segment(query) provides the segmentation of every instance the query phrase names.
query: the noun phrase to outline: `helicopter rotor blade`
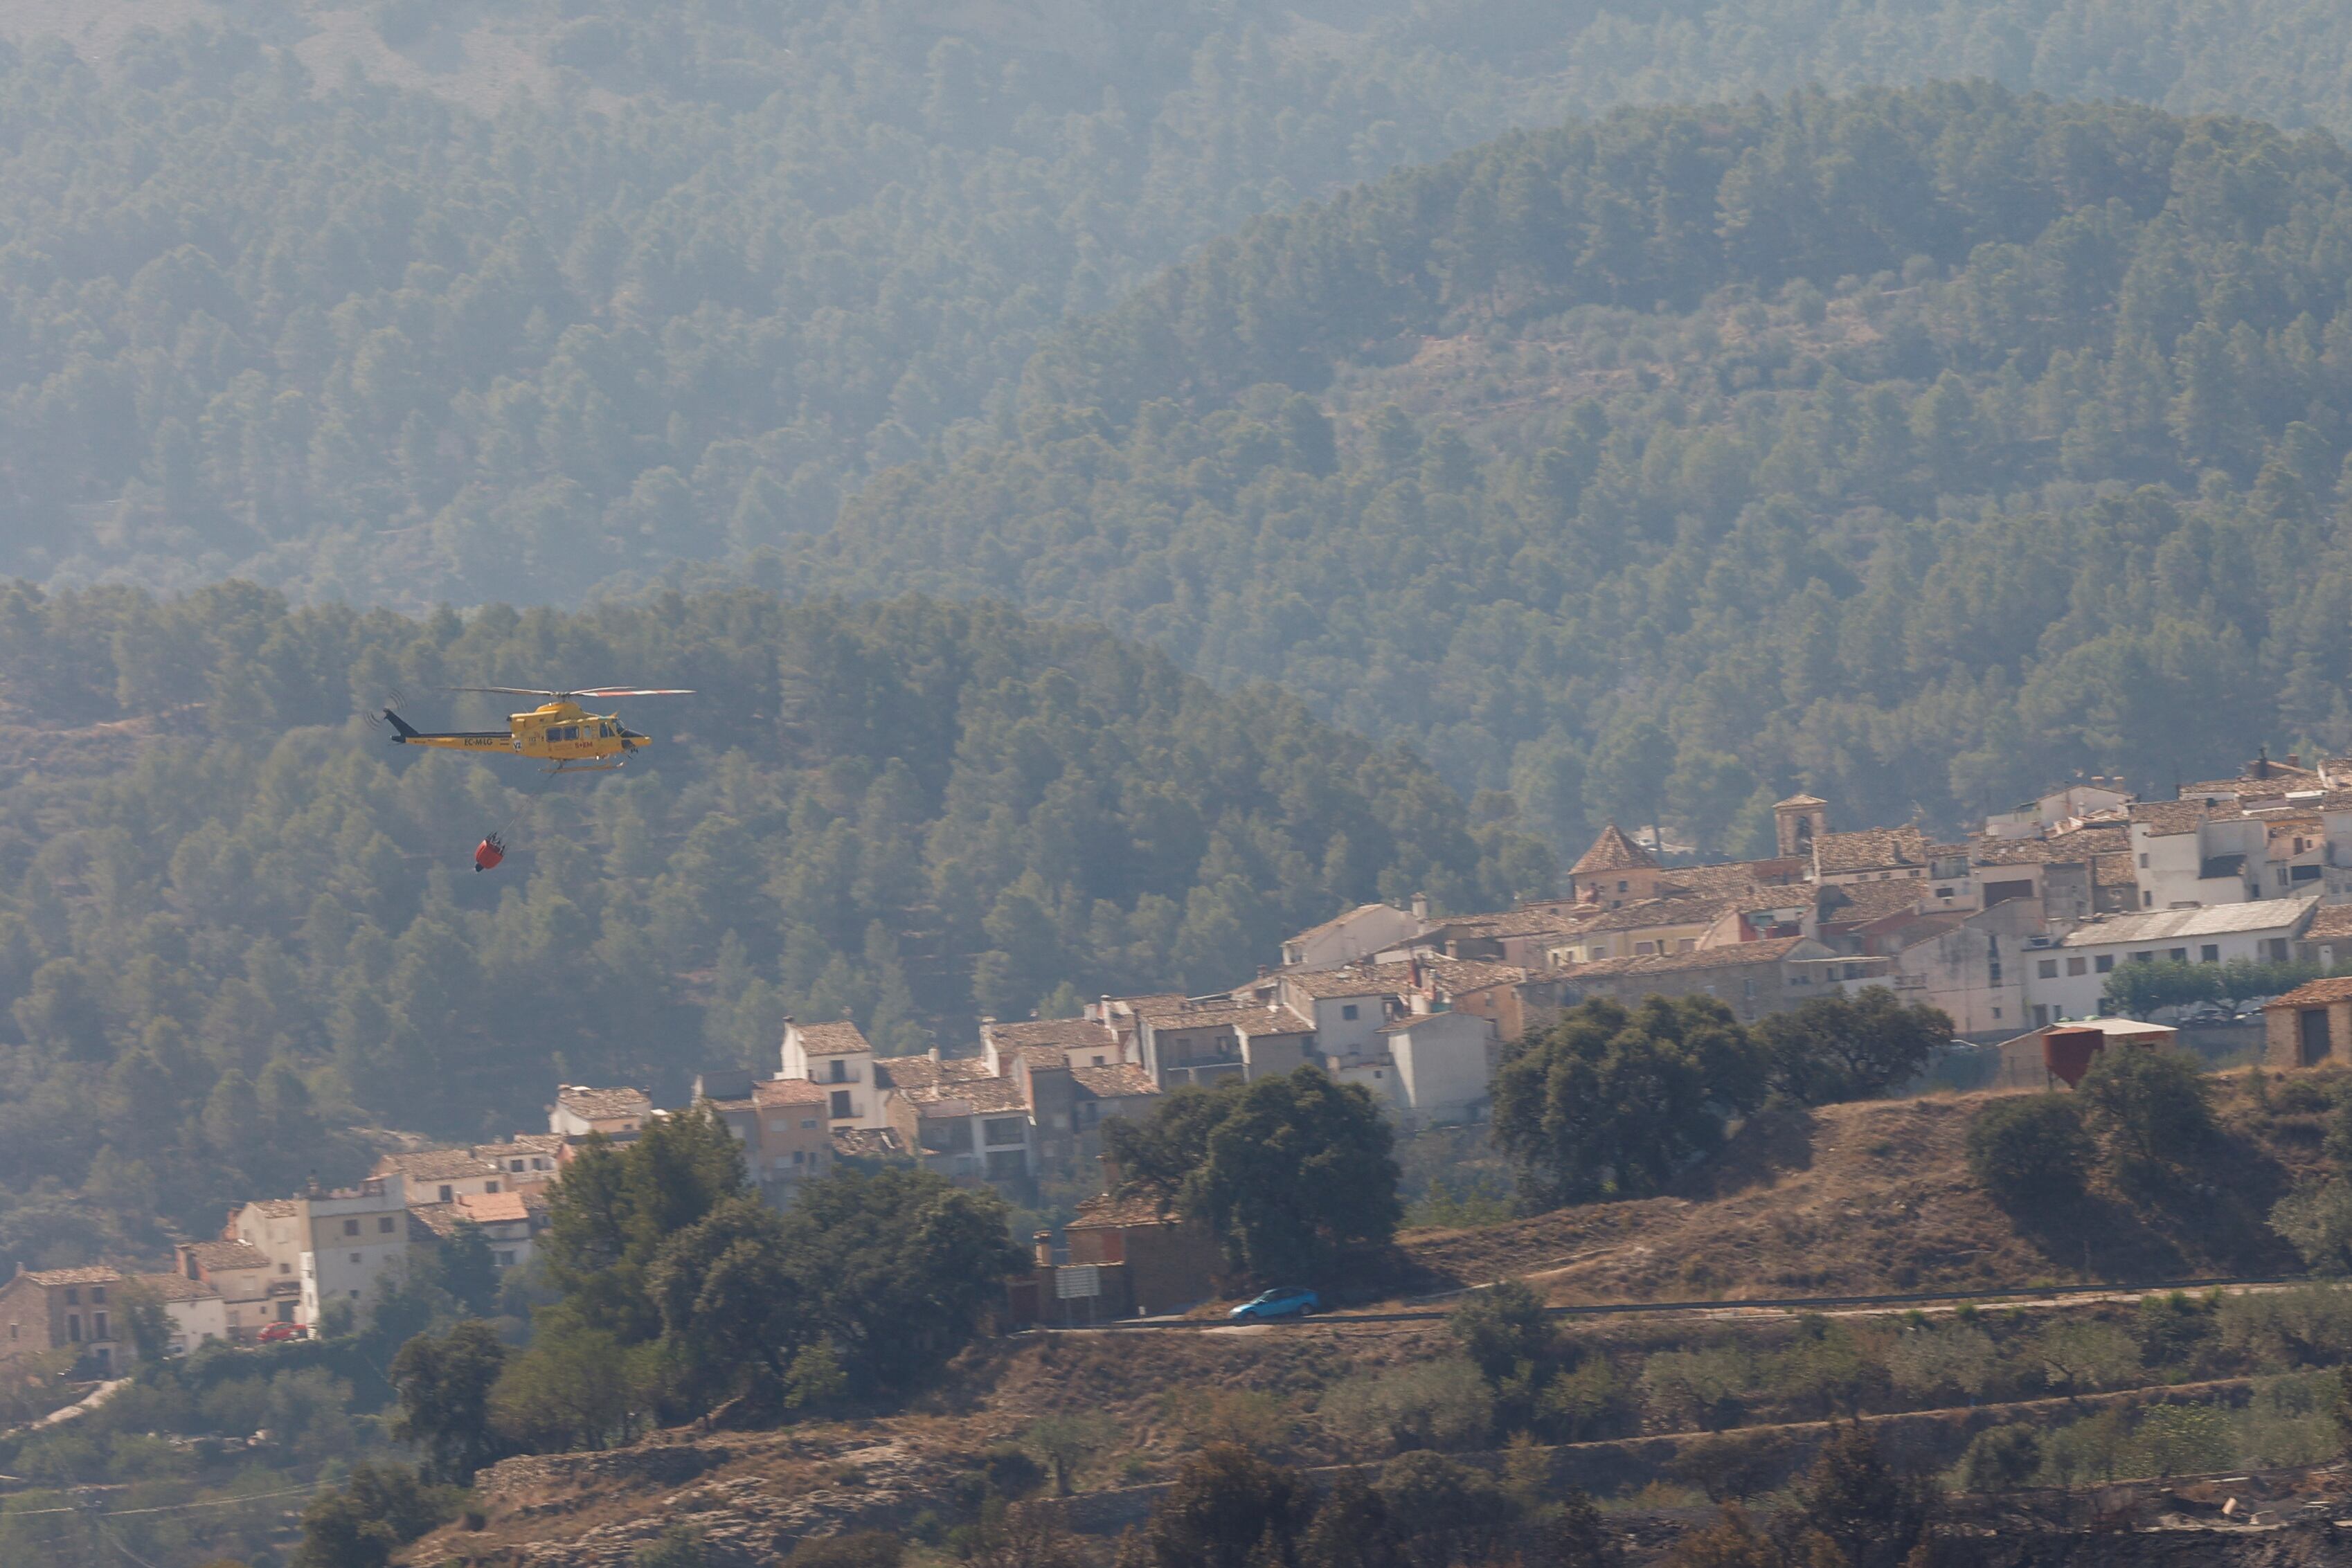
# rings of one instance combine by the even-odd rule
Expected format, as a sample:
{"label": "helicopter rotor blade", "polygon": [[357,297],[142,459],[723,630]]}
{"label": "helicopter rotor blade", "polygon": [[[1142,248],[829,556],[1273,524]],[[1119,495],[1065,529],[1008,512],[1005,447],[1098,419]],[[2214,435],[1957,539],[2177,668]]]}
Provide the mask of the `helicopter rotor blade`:
{"label": "helicopter rotor blade", "polygon": [[582,688],[563,695],[604,698],[697,695],[690,689],[670,688],[631,688],[614,686]]}
{"label": "helicopter rotor blade", "polygon": [[548,690],[532,688],[515,688],[498,686],[454,686],[441,689],[447,691],[534,696],[552,698],[566,695]]}

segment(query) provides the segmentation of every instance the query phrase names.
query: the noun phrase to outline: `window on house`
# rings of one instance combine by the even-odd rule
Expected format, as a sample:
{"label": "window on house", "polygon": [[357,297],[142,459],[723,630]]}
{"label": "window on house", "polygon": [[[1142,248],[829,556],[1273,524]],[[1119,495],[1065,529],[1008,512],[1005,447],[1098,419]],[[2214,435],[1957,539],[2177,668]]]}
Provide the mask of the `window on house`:
{"label": "window on house", "polygon": [[389,1234],[394,1231],[395,1224],[394,1218],[391,1217],[381,1217],[378,1221],[378,1230],[380,1234]]}
{"label": "window on house", "polygon": [[353,1265],[358,1265],[362,1261],[362,1254],[355,1252],[349,1254],[349,1261]]}
{"label": "window on house", "polygon": [[2221,960],[2218,945],[2207,944],[2200,946],[2200,958],[2202,963],[2217,963]]}
{"label": "window on house", "polygon": [[345,1236],[356,1236],[360,1234],[361,1228],[359,1220],[355,1218],[347,1218],[342,1223],[342,1231]]}
{"label": "window on house", "polygon": [[2143,907],[2152,907],[2153,900],[2152,892],[2142,892]]}
{"label": "window on house", "polygon": [[454,1190],[452,1185],[443,1184],[437,1187],[438,1201],[443,1204],[448,1204],[454,1202]]}
{"label": "window on house", "polygon": [[2184,946],[2168,949],[2167,956],[2168,961],[2178,963],[2186,963],[2188,956],[2188,949]]}
{"label": "window on house", "polygon": [[522,1173],[525,1169],[524,1162],[519,1158],[509,1162],[509,1167],[511,1172],[518,1173]]}
{"label": "window on house", "polygon": [[1357,1004],[1343,1004],[1341,1010],[1343,1019],[1352,1021],[1359,1018],[1359,1008]]}
{"label": "window on house", "polygon": [[92,1338],[102,1341],[110,1338],[109,1332],[109,1314],[104,1312],[95,1312],[92,1315]]}
{"label": "window on house", "polygon": [[501,1184],[495,1179],[485,1183],[485,1194],[498,1194],[501,1189]]}
{"label": "window on house", "polygon": [[1629,884],[1627,881],[1617,881],[1615,891],[1621,894],[1629,892]]}
{"label": "window on house", "polygon": [[2095,973],[2104,974],[2111,972],[2115,965],[2115,958],[2113,955],[2098,955],[2095,959],[2094,967]]}
{"label": "window on house", "polygon": [[66,1302],[69,1305],[79,1305],[80,1301],[80,1295],[78,1288],[68,1287],[65,1292]]}
{"label": "window on house", "polygon": [[835,1091],[830,1097],[830,1115],[835,1118],[846,1118],[854,1116],[850,1093],[846,1091]]}
{"label": "window on house", "polygon": [[2138,865],[2141,869],[2147,869],[2150,862],[2148,854],[2144,852],[2139,854],[2137,862]]}
{"label": "window on house", "polygon": [[516,1253],[512,1250],[494,1250],[494,1261],[499,1268],[512,1268],[516,1260]]}
{"label": "window on house", "polygon": [[814,1118],[801,1121],[801,1126],[803,1130],[814,1130],[819,1124]]}
{"label": "window on house", "polygon": [[1998,1020],[2003,1017],[2003,1012],[2000,1007],[1995,1006],[1990,1009],[1992,1018]]}
{"label": "window on house", "polygon": [[68,1343],[79,1343],[82,1342],[82,1321],[79,1313],[69,1313],[67,1320]]}
{"label": "window on house", "polygon": [[93,1287],[90,1295],[92,1304],[103,1304],[107,1299],[107,1289],[102,1286]]}
{"label": "window on house", "polygon": [[2069,956],[2066,960],[2066,973],[2071,977],[2085,975],[2088,966],[2086,960],[2081,956]]}
{"label": "window on house", "polygon": [[2058,973],[2058,964],[2056,959],[2043,959],[2037,962],[2037,977],[2042,978],[2055,978]]}

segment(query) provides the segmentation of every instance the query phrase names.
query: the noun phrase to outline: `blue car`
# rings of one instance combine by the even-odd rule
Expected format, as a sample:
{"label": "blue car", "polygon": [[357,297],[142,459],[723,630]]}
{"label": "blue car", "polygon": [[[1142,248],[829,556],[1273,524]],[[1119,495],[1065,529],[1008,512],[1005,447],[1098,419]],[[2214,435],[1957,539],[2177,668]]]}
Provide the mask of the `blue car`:
{"label": "blue car", "polygon": [[1229,1321],[1239,1322],[1259,1322],[1302,1317],[1321,1308],[1320,1297],[1312,1291],[1301,1289],[1273,1289],[1231,1310],[1228,1314]]}

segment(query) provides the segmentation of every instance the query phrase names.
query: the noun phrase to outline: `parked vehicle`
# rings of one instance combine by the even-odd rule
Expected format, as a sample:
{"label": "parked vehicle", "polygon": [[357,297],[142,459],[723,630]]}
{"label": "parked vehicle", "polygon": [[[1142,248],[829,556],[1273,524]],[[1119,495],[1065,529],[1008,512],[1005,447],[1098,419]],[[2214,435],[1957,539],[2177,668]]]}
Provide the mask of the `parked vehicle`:
{"label": "parked vehicle", "polygon": [[279,1343],[306,1337],[307,1332],[302,1324],[281,1322],[266,1324],[257,1335],[257,1342],[263,1343]]}
{"label": "parked vehicle", "polygon": [[1229,1321],[1241,1322],[1269,1321],[1301,1317],[1320,1310],[1322,1302],[1314,1291],[1294,1288],[1278,1288],[1266,1291],[1259,1296],[1232,1309],[1228,1314]]}

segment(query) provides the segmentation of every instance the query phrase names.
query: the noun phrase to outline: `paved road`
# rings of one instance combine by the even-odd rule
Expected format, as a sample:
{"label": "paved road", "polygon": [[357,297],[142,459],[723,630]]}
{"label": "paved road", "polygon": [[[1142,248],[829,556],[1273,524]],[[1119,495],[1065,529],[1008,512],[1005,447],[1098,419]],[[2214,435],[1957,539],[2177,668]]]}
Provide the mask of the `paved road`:
{"label": "paved road", "polygon": [[[1871,1315],[1893,1310],[1952,1311],[1962,1305],[2042,1307],[2137,1301],[2150,1294],[2217,1289],[2234,1294],[2274,1291],[2317,1282],[2303,1277],[2252,1277],[2166,1281],[1872,1295],[1698,1300],[1549,1306],[1545,1312],[1555,1318],[1676,1315],[1706,1319],[1821,1313],[1831,1315]],[[1388,1311],[1338,1312],[1274,1323],[1232,1324],[1217,1319],[1155,1318],[1119,1321],[1053,1332],[1085,1333],[1181,1331],[1229,1333],[1311,1325],[1345,1327],[1444,1321],[1450,1313],[1444,1308]]]}

